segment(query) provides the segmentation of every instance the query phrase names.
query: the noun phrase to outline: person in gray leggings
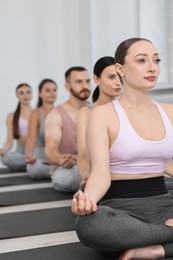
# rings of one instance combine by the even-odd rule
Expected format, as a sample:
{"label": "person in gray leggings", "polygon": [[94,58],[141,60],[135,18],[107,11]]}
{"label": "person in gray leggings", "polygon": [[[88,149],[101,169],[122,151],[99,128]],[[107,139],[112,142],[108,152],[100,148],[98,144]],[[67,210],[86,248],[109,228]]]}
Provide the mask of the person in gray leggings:
{"label": "person in gray leggings", "polygon": [[[119,256],[124,253],[122,251],[132,248],[136,248],[145,247],[153,245],[163,244],[163,249],[167,252],[166,257],[172,256],[173,236],[173,227],[164,224],[166,220],[173,217],[173,199],[169,193],[155,196],[149,196],[138,198],[124,198],[106,199],[101,201],[95,213],[78,217],[75,222],[75,229],[82,243],[87,246],[92,247],[104,254]],[[149,257],[151,256],[150,250],[153,250],[153,247],[150,247],[147,253]],[[153,259],[147,258],[145,254],[145,258],[136,258],[139,259]],[[142,185],[142,180],[137,183]],[[116,186],[120,183],[117,181]],[[148,184],[147,180],[145,184]]]}
{"label": "person in gray leggings", "polygon": [[8,114],[6,122],[7,124],[7,139],[2,148],[0,148],[0,154],[2,163],[6,166],[12,171],[21,171],[25,170],[26,172],[25,151],[25,145],[28,132],[28,123],[29,119],[32,109],[31,105],[32,93],[31,87],[28,84],[24,83],[20,83],[16,88],[16,96],[18,100],[18,104],[15,111]]}
{"label": "person in gray leggings", "polygon": [[173,153],[173,105],[158,103],[149,97],[149,90],[155,87],[160,70],[160,58],[157,49],[151,41],[141,38],[131,38],[120,43],[115,53],[115,62],[116,70],[123,85],[123,93],[119,98],[103,106],[98,107],[91,112],[88,121],[86,133],[86,139],[88,148],[91,167],[91,171],[87,182],[84,191],[79,191],[74,195],[71,208],[73,213],[78,215],[75,221],[75,229],[80,240],[85,246],[91,247],[105,254],[118,256],[119,260],[140,259],[158,259],[166,257],[173,257],[173,199],[166,187],[164,174],[167,162],[171,160]]}
{"label": "person in gray leggings", "polygon": [[45,155],[45,119],[49,113],[53,109],[57,96],[57,84],[53,80],[49,79],[43,79],[40,83],[38,88],[39,92],[39,96],[37,106],[32,112],[30,117],[29,124],[29,131],[26,143],[25,153],[26,153],[27,171],[29,176],[33,179],[43,179],[50,178],[49,172],[51,168],[47,159]]}
{"label": "person in gray leggings", "polygon": [[54,108],[50,113],[46,119],[45,124],[45,136],[46,150],[45,148],[46,155],[52,165],[51,172],[51,179],[54,190],[65,192],[76,192],[80,185],[81,179],[79,175],[78,170],[76,165],[77,161],[77,146],[76,121],[79,110],[84,107],[89,105],[89,102],[87,100],[90,94],[90,79],[86,68],[79,66],[75,66],[69,68],[65,73],[65,88],[69,93],[69,97],[66,101],[59,105]]}

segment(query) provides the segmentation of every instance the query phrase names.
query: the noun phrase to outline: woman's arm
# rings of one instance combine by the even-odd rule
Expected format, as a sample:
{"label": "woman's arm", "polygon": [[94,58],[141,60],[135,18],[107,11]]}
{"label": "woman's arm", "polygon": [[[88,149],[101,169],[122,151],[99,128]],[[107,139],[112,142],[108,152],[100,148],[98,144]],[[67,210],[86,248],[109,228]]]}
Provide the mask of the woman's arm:
{"label": "woman's arm", "polygon": [[85,193],[90,197],[97,203],[104,195],[108,189],[111,181],[109,165],[110,161],[109,156],[109,139],[110,141],[109,132],[109,125],[108,110],[101,107],[97,107],[91,112],[91,116],[89,117],[87,126],[86,131],[86,138],[89,155],[91,163],[91,173],[85,189]]}
{"label": "woman's arm", "polygon": [[[160,103],[161,107],[162,106],[170,120],[173,126],[173,106],[172,104],[164,103]],[[167,162],[166,166],[165,173],[170,176],[173,177],[173,162],[172,160],[168,162]],[[173,158],[173,155],[172,156]]]}
{"label": "woman's arm", "polygon": [[38,109],[34,109],[31,114],[29,120],[28,130],[28,134],[25,147],[25,154],[26,162],[29,163],[34,163],[36,159],[33,156],[33,152],[37,142],[37,135],[39,124],[40,118],[39,114],[39,110]]}
{"label": "woman's arm", "polygon": [[104,195],[108,189],[110,185],[111,181],[109,166],[109,149],[110,145],[109,126],[110,117],[109,116],[109,109],[104,109],[101,107],[96,107],[91,113],[88,120],[86,131],[86,138],[89,155],[91,163],[91,172],[85,188],[84,193],[80,192],[74,196],[71,209],[74,214],[81,214],[79,215],[89,214],[93,212],[97,209],[96,205],[99,201]]}
{"label": "woman's arm", "polygon": [[170,162],[167,162],[166,166],[165,173],[170,176],[173,177],[173,162],[172,161],[168,161]]}
{"label": "woman's arm", "polygon": [[77,119],[76,127],[77,135],[77,150],[78,148],[77,163],[78,171],[81,177],[82,181],[84,181],[88,179],[90,172],[90,163],[87,146],[86,143],[86,129],[88,118],[90,111],[90,109],[88,108],[84,108],[80,110]]}
{"label": "woman's arm", "polygon": [[12,123],[13,119],[13,113],[10,113],[7,117],[6,121],[7,131],[7,139],[3,146],[0,150],[0,155],[2,155],[6,152],[12,148],[14,142],[13,133],[13,127]]}

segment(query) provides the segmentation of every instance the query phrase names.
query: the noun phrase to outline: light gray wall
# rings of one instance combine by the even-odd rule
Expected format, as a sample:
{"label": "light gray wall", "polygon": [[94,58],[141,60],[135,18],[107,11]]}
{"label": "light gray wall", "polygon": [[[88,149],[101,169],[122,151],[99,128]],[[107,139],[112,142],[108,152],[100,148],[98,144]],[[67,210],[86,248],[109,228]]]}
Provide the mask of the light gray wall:
{"label": "light gray wall", "polygon": [[79,65],[84,66],[90,71],[91,66],[90,27],[90,19],[88,16],[90,9],[89,7],[90,1],[70,0],[0,0],[0,75],[1,73],[0,82],[1,93],[0,98],[0,147],[3,143],[6,136],[6,130],[5,121],[7,114],[15,109],[17,102],[15,95],[15,89],[18,84],[22,82],[27,82],[32,86],[34,95],[32,104],[35,106],[37,98],[37,90],[39,82],[44,78],[48,77],[54,79],[57,83],[59,87],[57,104],[62,102],[69,96],[64,88],[64,73],[70,66]]}
{"label": "light gray wall", "polygon": [[[55,80],[59,87],[59,91],[57,103],[63,102],[68,96],[64,88],[64,73],[70,66],[81,65],[87,68],[92,78],[92,68],[97,59],[105,55],[114,55],[115,50],[118,43],[126,38],[140,36],[140,18],[148,14],[146,10],[140,9],[140,0],[0,0],[0,87],[1,91],[0,100],[0,146],[4,143],[6,133],[5,118],[9,112],[13,111],[16,106],[17,102],[15,95],[15,87],[21,82],[26,82],[32,85],[34,96],[32,104],[35,106],[37,98],[37,88],[40,81],[44,78],[49,77]],[[166,46],[168,78],[161,90],[152,93],[155,99],[173,102],[172,93],[173,71],[173,44],[172,40],[173,32],[172,22],[173,1],[169,0],[160,0],[166,3],[164,14],[166,14],[165,29],[165,42]],[[153,16],[153,23],[157,21]],[[154,3],[155,0],[149,0]],[[145,25],[150,27],[150,24]]]}

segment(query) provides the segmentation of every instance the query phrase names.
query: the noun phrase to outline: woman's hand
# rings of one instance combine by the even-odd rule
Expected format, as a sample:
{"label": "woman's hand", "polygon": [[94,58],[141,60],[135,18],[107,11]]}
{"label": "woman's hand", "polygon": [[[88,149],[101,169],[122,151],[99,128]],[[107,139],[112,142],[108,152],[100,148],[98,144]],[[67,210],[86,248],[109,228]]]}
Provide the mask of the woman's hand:
{"label": "woman's hand", "polygon": [[36,162],[36,158],[27,156],[25,159],[26,163],[30,164],[34,164]]}
{"label": "woman's hand", "polygon": [[71,210],[73,214],[78,215],[83,215],[92,213],[96,211],[97,209],[97,205],[95,201],[91,198],[90,198],[88,194],[81,192],[83,191],[78,191],[78,192],[74,194],[72,201]]}

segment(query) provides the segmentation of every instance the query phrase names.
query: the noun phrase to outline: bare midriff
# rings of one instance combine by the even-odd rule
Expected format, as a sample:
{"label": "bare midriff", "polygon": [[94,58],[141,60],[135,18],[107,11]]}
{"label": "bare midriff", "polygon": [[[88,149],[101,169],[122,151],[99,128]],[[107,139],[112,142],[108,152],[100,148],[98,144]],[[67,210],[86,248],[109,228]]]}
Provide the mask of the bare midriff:
{"label": "bare midriff", "polygon": [[138,179],[151,178],[164,176],[164,172],[160,172],[162,173],[151,173],[135,174],[121,174],[115,173],[117,174],[113,173],[111,175],[111,180],[123,180]]}

